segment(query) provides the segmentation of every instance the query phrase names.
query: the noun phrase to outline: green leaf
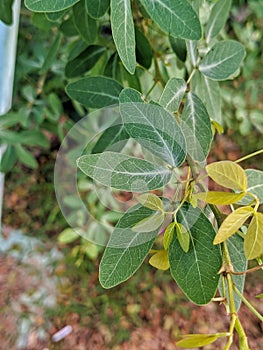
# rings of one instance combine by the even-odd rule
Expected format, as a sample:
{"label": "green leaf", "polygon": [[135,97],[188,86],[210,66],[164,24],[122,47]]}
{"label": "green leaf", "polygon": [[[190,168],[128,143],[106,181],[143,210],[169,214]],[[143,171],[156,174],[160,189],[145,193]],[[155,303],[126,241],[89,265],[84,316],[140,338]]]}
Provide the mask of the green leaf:
{"label": "green leaf", "polygon": [[98,19],[102,17],[107,11],[110,5],[110,0],[86,0],[86,7],[89,15],[93,18]]}
{"label": "green leaf", "polygon": [[135,192],[144,192],[162,187],[169,182],[172,173],[166,168],[151,163],[142,159],[128,156],[127,155],[113,152],[105,152],[101,154],[86,155],[79,158],[77,162],[78,167],[87,175],[93,179],[94,179],[106,186],[126,191]]}
{"label": "green leaf", "polygon": [[73,229],[71,228],[67,228],[61,232],[58,237],[58,242],[63,243],[71,243],[73,242],[81,236]]}
{"label": "green leaf", "polygon": [[[259,170],[251,169],[246,169],[245,171],[247,178],[248,183],[247,186],[247,192],[249,192],[257,196],[259,200],[259,203],[263,203],[263,172]],[[250,196],[245,196],[238,204],[244,205],[248,205],[254,199]]]}
{"label": "green leaf", "polygon": [[197,44],[198,42],[194,40],[187,40],[186,43],[187,51],[189,55],[191,63],[196,68],[199,57],[198,49]]}
{"label": "green leaf", "polygon": [[149,69],[151,65],[153,57],[153,54],[152,49],[148,40],[144,35],[139,29],[135,27],[135,31],[136,49],[136,59],[139,64],[147,69]]}
{"label": "green leaf", "polygon": [[254,215],[246,233],[244,243],[244,248],[246,256],[248,260],[254,259],[263,255],[263,214],[257,211]]}
{"label": "green leaf", "polygon": [[229,214],[220,227],[214,240],[214,244],[218,244],[226,240],[239,230],[239,229],[245,222],[249,217],[253,215],[254,211],[255,210],[251,207],[247,206],[247,207],[238,208],[230,214]]}
{"label": "green leaf", "polygon": [[[234,235],[228,239],[226,243],[228,248],[229,253],[234,271],[241,272],[246,271],[248,263],[244,251],[244,242],[242,238],[238,235]],[[244,286],[246,274],[236,275],[232,274],[232,278],[234,283],[237,288],[242,294]],[[234,293],[234,299],[237,312],[241,305],[241,299]],[[220,294],[224,297],[223,291],[222,280],[222,276],[220,276],[219,286]],[[227,283],[225,283],[226,292],[226,296],[228,299],[228,288]]]}
{"label": "green leaf", "polygon": [[12,24],[13,18],[12,11],[12,7],[14,0],[1,0],[0,3],[0,20],[4,22],[4,23],[8,25]]}
{"label": "green leaf", "polygon": [[153,244],[158,233],[158,230],[150,232],[138,233],[133,232],[131,229],[137,222],[152,215],[154,211],[136,204],[135,207],[130,208],[118,222],[109,240],[100,264],[99,277],[101,285],[105,288],[111,288],[130,278],[137,270],[141,265],[152,247]]}
{"label": "green leaf", "polygon": [[177,237],[181,247],[186,254],[189,250],[190,244],[190,235],[189,233],[183,225],[179,223],[176,223],[176,229]]}
{"label": "green leaf", "polygon": [[18,144],[14,146],[16,151],[16,154],[19,160],[26,165],[31,168],[34,169],[38,167],[38,164],[36,160],[32,154],[32,153],[28,151],[23,147],[19,144]]}
{"label": "green leaf", "polygon": [[66,0],[60,1],[48,0],[42,1],[44,0],[25,0],[25,6],[30,10],[36,12],[56,12],[61,11],[68,8],[72,6],[80,0]]}
{"label": "green leaf", "polygon": [[263,293],[256,295],[256,298],[263,298]]}
{"label": "green leaf", "polygon": [[141,205],[153,210],[159,210],[164,211],[164,205],[161,199],[156,195],[152,193],[146,193],[137,197],[138,202],[141,204]]}
{"label": "green leaf", "polygon": [[185,148],[185,140],[179,125],[173,116],[167,111],[158,105],[139,103],[122,103],[120,106],[120,111],[123,122],[128,133],[133,138],[152,153],[164,161],[173,166],[179,166],[184,160],[186,155]]}
{"label": "green leaf", "polygon": [[7,145],[6,149],[3,154],[0,160],[0,171],[3,173],[9,172],[14,166],[17,160],[17,157],[15,147],[12,145]]}
{"label": "green leaf", "polygon": [[60,48],[61,43],[62,39],[62,35],[59,33],[53,42],[49,50],[48,51],[41,69],[40,68],[39,74],[43,74],[47,72],[50,68],[52,65],[57,55]]}
{"label": "green leaf", "polygon": [[47,148],[50,146],[49,140],[47,138],[43,133],[43,132],[35,130],[26,130],[20,132],[21,142],[23,144],[29,146],[38,146],[42,147]]}
{"label": "green leaf", "polygon": [[187,53],[186,43],[184,39],[175,38],[171,36],[169,36],[169,41],[172,49],[178,58],[183,62],[185,62],[186,61]]}
{"label": "green leaf", "polygon": [[214,295],[217,288],[219,277],[218,272],[222,264],[221,251],[218,245],[213,245],[213,240],[215,236],[214,228],[208,219],[199,208],[193,208],[186,202],[177,214],[178,222],[182,224],[190,234],[190,247],[187,254],[183,250],[175,234],[169,248],[169,255],[171,275],[179,286],[191,301],[200,305],[207,304]]}
{"label": "green leaf", "polygon": [[86,7],[85,0],[80,0],[73,8],[73,13],[74,23],[77,30],[81,36],[84,41],[89,44],[93,43],[96,37],[97,33],[97,24],[95,20],[89,16],[86,10]]}
{"label": "green leaf", "polygon": [[218,0],[214,5],[210,14],[210,15],[206,28],[205,32],[206,42],[209,43],[213,37],[215,37],[220,31],[223,28],[228,17],[231,6],[231,0]]}
{"label": "green leaf", "polygon": [[246,174],[242,167],[235,163],[231,161],[221,161],[215,162],[210,164],[206,166],[206,170],[208,174],[214,181],[220,185],[233,190],[243,191],[246,192],[247,188],[247,179]]}
{"label": "green leaf", "polygon": [[135,74],[131,74],[126,70],[121,62],[119,62],[119,72],[122,84],[125,87],[129,87],[134,89],[138,91],[138,90],[141,91],[141,85],[139,75],[137,70],[136,69]]}
{"label": "green leaf", "polygon": [[237,71],[241,63],[245,56],[245,50],[242,44],[236,41],[232,40],[224,40],[226,41],[221,41],[215,44],[212,48],[206,55],[201,62],[199,66],[199,71],[210,79],[219,81],[228,79],[233,74]]}
{"label": "green leaf", "polygon": [[144,6],[147,12],[151,17],[164,31],[168,33],[172,36],[184,39],[197,40],[201,39],[202,32],[200,23],[198,18],[195,12],[191,6],[187,1],[179,1],[175,2],[172,0],[141,0],[142,5]]}
{"label": "green leaf", "polygon": [[123,64],[130,74],[134,74],[136,66],[135,43],[135,35],[134,26],[131,8],[131,4],[130,0],[111,0],[111,23],[113,39],[115,43],[118,53],[123,63]]}
{"label": "green leaf", "polygon": [[163,271],[168,270],[170,266],[168,256],[168,251],[166,250],[158,250],[149,260],[149,264],[158,269]]}
{"label": "green leaf", "polygon": [[245,193],[236,194],[234,193],[224,192],[214,191],[210,191],[208,192],[202,192],[194,194],[193,197],[201,200],[207,202],[205,203],[220,205],[228,205],[236,203],[241,199],[244,197]]}
{"label": "green leaf", "polygon": [[221,93],[219,83],[216,81],[209,79],[198,71],[197,71],[193,77],[191,81],[191,87],[193,92],[201,99],[204,104],[206,108],[210,118],[217,122],[221,124],[222,123],[221,106]]}
{"label": "green leaf", "polygon": [[64,20],[60,26],[60,29],[62,32],[66,37],[70,37],[77,36],[79,33],[75,25],[73,16],[70,16],[68,19]]}
{"label": "green leaf", "polygon": [[69,84],[66,88],[67,95],[73,99],[74,99],[88,107],[95,108],[101,108],[112,105],[116,104],[120,101],[118,97],[122,89],[122,87],[119,83],[112,79],[106,77],[99,76],[95,77],[88,77],[81,79]]}
{"label": "green leaf", "polygon": [[137,232],[150,232],[152,231],[160,228],[164,220],[164,213],[158,211],[151,215],[151,216],[144,219],[135,224],[132,228],[132,231]]}
{"label": "green leaf", "polygon": [[62,11],[51,13],[53,12],[45,13],[46,18],[50,21],[53,22],[57,22],[61,20],[59,19],[62,19],[66,11],[62,10]]}
{"label": "green leaf", "polygon": [[[183,348],[191,349],[192,348],[202,347],[212,343],[216,341],[222,335],[214,334],[188,334],[190,335],[185,335],[183,339],[177,342],[176,341],[176,346]],[[224,336],[228,336],[226,332]]]}
{"label": "green leaf", "polygon": [[182,79],[172,78],[168,80],[168,81],[160,98],[159,103],[166,109],[171,112],[177,112],[182,101],[184,95],[187,88],[186,82]]}
{"label": "green leaf", "polygon": [[73,78],[81,75],[87,72],[92,69],[92,68],[103,54],[106,50],[104,46],[95,45],[91,45],[84,51],[81,54],[71,61],[69,61],[66,65],[65,69],[65,73],[68,78]]}
{"label": "green leaf", "polygon": [[169,224],[166,228],[165,233],[164,231],[163,243],[164,249],[168,249],[172,241],[174,233],[174,229],[176,224],[177,223],[173,222]]}
{"label": "green leaf", "polygon": [[143,103],[143,101],[141,95],[137,90],[130,88],[124,88],[121,92],[119,96],[119,99],[120,103],[136,102],[140,102]]}
{"label": "green leaf", "polygon": [[181,118],[182,122],[181,124],[182,128],[187,144],[187,151],[190,156],[196,161],[201,162],[205,160],[210,150],[211,142],[213,137],[212,132],[210,118],[205,107],[203,103],[198,96],[191,92],[187,94],[187,99],[183,111]]}
{"label": "green leaf", "polygon": [[121,121],[118,124],[111,126],[104,131],[96,143],[92,150],[92,153],[101,153],[105,151],[109,151],[120,152],[126,144],[130,137]]}

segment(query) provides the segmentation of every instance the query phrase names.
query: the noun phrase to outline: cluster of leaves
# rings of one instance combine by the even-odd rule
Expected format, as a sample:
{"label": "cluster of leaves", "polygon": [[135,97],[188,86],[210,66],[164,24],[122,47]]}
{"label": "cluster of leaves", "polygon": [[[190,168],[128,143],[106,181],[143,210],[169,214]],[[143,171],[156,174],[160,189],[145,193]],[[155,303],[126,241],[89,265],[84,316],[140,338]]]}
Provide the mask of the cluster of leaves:
{"label": "cluster of leaves", "polygon": [[[228,332],[209,335],[190,335],[178,342],[178,346],[189,348],[206,345],[221,337],[228,337],[225,349],[229,349],[232,343],[234,329],[239,334],[241,349],[248,349],[247,339],[236,312],[242,299],[258,317],[263,319],[242,295],[248,260],[255,259],[262,265],[263,245],[262,214],[258,210],[262,197],[263,172],[250,169],[245,171],[237,163],[227,161],[209,164],[206,168],[207,175],[217,183],[234,192],[207,192],[204,187],[202,172],[216,131],[222,132],[220,82],[235,77],[240,73],[246,51],[240,42],[228,38],[222,32],[231,8],[231,0],[204,1],[194,0],[175,3],[171,0],[99,0],[66,0],[62,2],[25,0],[26,7],[35,13],[34,20],[40,26],[51,26],[56,37],[43,61],[42,70],[49,72],[65,35],[68,49],[65,53],[64,74],[69,83],[66,88],[67,95],[73,100],[89,109],[96,109],[116,104],[122,118],[104,131],[92,150],[78,159],[77,166],[89,177],[104,185],[118,190],[138,193],[138,204],[130,208],[118,221],[107,244],[100,266],[100,281],[103,287],[110,288],[126,280],[134,274],[149,253],[154,253],[149,262],[154,266],[163,270],[170,268],[171,275],[190,300],[199,305],[209,303],[219,288],[220,300],[230,309],[231,323]],[[183,196],[170,198],[156,196],[150,191],[171,186],[177,189],[178,181],[183,188]],[[145,158],[132,156],[121,151],[131,138],[141,147],[141,154]],[[224,221],[217,205],[230,205],[233,211]],[[186,166],[188,174],[186,180],[176,179],[177,168]],[[154,243],[162,237],[163,250],[152,250]],[[239,206],[234,211],[233,204]]]}
{"label": "cluster of leaves", "polygon": [[[260,85],[262,80],[262,74],[259,66],[262,49],[262,31],[263,3],[254,0],[242,3],[242,7],[237,7],[233,9],[232,16],[235,20],[231,22],[231,29],[238,40],[243,44],[246,49],[246,64],[242,71],[242,76],[234,82],[227,82],[222,90],[224,117],[224,122],[227,127],[235,131],[238,142],[242,145],[243,136],[251,134],[255,134],[255,138],[263,132],[262,115],[262,108],[260,104],[261,97],[261,89]],[[251,149],[253,146],[253,141],[251,141]],[[233,84],[235,88],[233,90]]]}

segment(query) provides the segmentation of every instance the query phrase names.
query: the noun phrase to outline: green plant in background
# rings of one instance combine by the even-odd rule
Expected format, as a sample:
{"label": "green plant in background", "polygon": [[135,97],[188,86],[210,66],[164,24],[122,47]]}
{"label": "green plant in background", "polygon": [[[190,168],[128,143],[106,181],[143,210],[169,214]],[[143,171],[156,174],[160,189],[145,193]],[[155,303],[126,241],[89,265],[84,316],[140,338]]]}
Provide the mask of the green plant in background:
{"label": "green plant in background", "polygon": [[[23,96],[29,103],[34,118],[40,114],[37,129],[46,119],[57,127],[62,111],[61,100],[66,101],[66,95],[59,90],[67,80],[66,92],[81,117],[87,111],[118,104],[121,117],[119,124],[112,124],[77,162],[78,167],[90,178],[116,190],[136,193],[137,204],[129,208],[121,218],[110,218],[110,225],[119,220],[113,230],[100,264],[100,281],[103,287],[111,288],[131,277],[141,265],[149,253],[153,254],[149,262],[158,269],[165,270],[169,269],[174,280],[192,302],[200,305],[207,304],[213,299],[224,303],[231,319],[229,330],[223,333],[187,335],[177,342],[177,346],[185,348],[201,347],[214,342],[221,337],[227,337],[225,350],[230,349],[235,331],[239,335],[240,349],[249,349],[247,338],[237,313],[242,300],[262,322],[263,318],[243,295],[246,273],[262,268],[263,244],[263,215],[258,209],[263,200],[263,171],[250,169],[244,170],[238,163],[263,152],[259,151],[233,162],[226,160],[205,165],[216,130],[222,132],[221,101],[221,82],[234,78],[246,71],[245,50],[241,42],[233,39],[230,32],[223,30],[231,9],[231,0],[204,1],[196,0],[175,3],[171,0],[99,0],[67,0],[60,2],[25,0],[26,7],[33,12],[32,22],[40,28],[53,30],[54,38],[47,53],[40,49],[41,63],[34,67],[43,95],[38,102],[39,93],[29,87],[23,87]],[[16,142],[10,135],[9,156],[14,154],[25,161],[21,155],[25,151],[22,141]],[[131,138],[141,146],[141,153],[137,158],[122,149]],[[229,191],[207,191],[205,183],[208,177]],[[90,245],[83,240],[76,249],[80,262]],[[72,241],[77,237],[71,229],[60,235],[60,241]],[[225,216],[219,209],[220,205],[229,206],[230,214]],[[249,260],[254,260],[258,265],[250,269],[246,268]],[[179,167],[187,173],[185,177],[177,175]],[[153,191],[163,188],[163,196],[158,196]],[[99,220],[106,215],[103,210],[96,216]],[[54,77],[55,67],[59,72],[57,81]],[[237,38],[239,30],[237,23],[234,28]],[[8,144],[8,130],[3,141]],[[6,12],[10,6],[8,1],[5,5]],[[117,141],[122,141],[121,145],[115,146]],[[169,195],[165,192],[169,185]],[[27,115],[23,109],[21,115]]]}

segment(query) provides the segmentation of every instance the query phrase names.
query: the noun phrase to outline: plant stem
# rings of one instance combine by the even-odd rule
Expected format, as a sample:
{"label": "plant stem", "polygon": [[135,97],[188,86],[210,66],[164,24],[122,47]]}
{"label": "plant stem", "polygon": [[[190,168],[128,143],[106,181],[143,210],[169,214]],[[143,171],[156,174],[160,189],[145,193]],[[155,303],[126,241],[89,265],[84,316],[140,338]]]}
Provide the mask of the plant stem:
{"label": "plant stem", "polygon": [[252,313],[254,313],[254,315],[258,317],[261,322],[263,322],[263,317],[249,302],[238,289],[234,286],[234,291],[240,298],[245,305],[249,308]]}
{"label": "plant stem", "polygon": [[259,150],[250,154],[247,155],[241,158],[236,160],[235,163],[239,163],[250,158],[258,155],[263,153],[263,149]]}
{"label": "plant stem", "polygon": [[236,319],[235,328],[239,336],[239,349],[242,350],[249,350],[249,346],[247,341],[247,337],[241,323],[239,319],[238,318]]}

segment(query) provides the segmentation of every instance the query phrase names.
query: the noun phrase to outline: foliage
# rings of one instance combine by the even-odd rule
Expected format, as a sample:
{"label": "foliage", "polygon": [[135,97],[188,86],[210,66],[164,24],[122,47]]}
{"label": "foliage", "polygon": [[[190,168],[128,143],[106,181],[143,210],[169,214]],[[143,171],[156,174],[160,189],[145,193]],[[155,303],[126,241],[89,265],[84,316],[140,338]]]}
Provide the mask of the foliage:
{"label": "foliage", "polygon": [[[78,168],[91,179],[106,187],[139,194],[138,202],[127,210],[114,227],[100,264],[99,278],[103,288],[111,288],[130,278],[141,265],[148,254],[153,253],[150,263],[163,271],[170,267],[171,276],[190,300],[200,306],[211,301],[219,288],[220,296],[214,299],[224,303],[230,312],[231,321],[228,332],[206,335],[189,335],[176,344],[182,347],[204,346],[215,341],[220,337],[227,337],[226,350],[232,346],[234,330],[238,333],[241,349],[249,349],[246,336],[237,314],[241,299],[262,321],[263,318],[242,295],[246,270],[240,271],[240,266],[245,267],[248,260],[254,259],[262,268],[263,248],[263,214],[258,210],[262,199],[262,170],[244,169],[237,163],[263,152],[261,150],[234,162],[226,160],[205,165],[215,133],[222,130],[221,103],[221,87],[220,82],[236,78],[245,68],[244,60],[246,52],[242,42],[233,39],[224,29],[231,7],[231,0],[204,1],[196,0],[175,3],[171,0],[109,1],[68,0],[62,2],[26,0],[24,5],[34,13],[32,19],[37,26],[43,29],[50,28],[56,37],[44,57],[40,49],[41,61],[35,69],[45,81],[50,73],[54,82],[56,62],[59,54],[58,89],[67,81],[66,93],[80,111],[88,111],[117,104],[120,117],[119,124],[112,122],[97,142],[92,144],[77,161]],[[65,94],[54,93],[54,85],[49,86],[40,79],[39,84],[45,103],[38,101],[39,92],[24,86],[22,91],[30,106],[27,116],[33,112],[39,119],[32,125],[42,128],[45,118],[59,128]],[[10,166],[10,157],[14,154],[30,166],[36,166],[23,146],[24,138],[29,146],[41,138],[42,132],[29,130],[28,139],[23,137],[27,131],[20,131],[18,136],[5,129],[0,136],[8,146],[6,164]],[[209,191],[206,187],[209,178],[228,191]],[[68,242],[77,238],[73,231],[68,231],[59,238]],[[141,153],[133,155],[128,142],[131,138]],[[218,206],[230,205],[230,214],[225,217]],[[116,149],[111,135],[116,134],[121,143]],[[162,249],[153,249],[155,242],[163,239]],[[186,171],[187,177],[178,176],[178,167]],[[18,122],[17,113],[13,118],[14,124]],[[23,124],[28,128],[28,116]],[[161,189],[162,196],[153,192]],[[234,283],[237,274],[239,283]],[[234,249],[238,245],[238,255]]]}

